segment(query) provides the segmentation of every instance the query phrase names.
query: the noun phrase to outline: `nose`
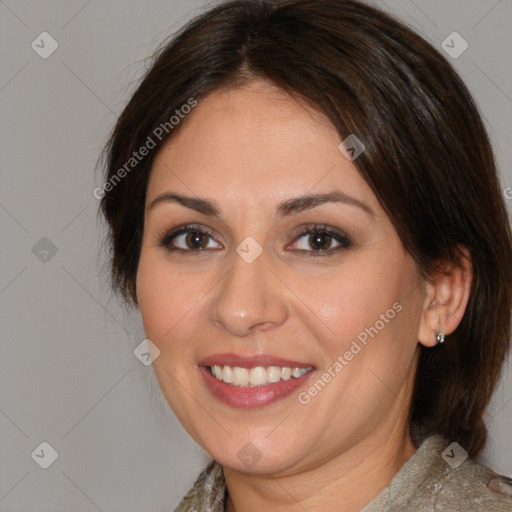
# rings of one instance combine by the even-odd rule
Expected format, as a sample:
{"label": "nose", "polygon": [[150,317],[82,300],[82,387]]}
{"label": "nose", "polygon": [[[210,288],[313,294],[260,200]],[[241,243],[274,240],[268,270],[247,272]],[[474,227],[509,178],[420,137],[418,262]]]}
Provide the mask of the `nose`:
{"label": "nose", "polygon": [[235,336],[242,337],[262,331],[268,330],[284,323],[288,316],[288,309],[282,283],[268,267],[264,253],[251,263],[247,263],[238,254],[234,254],[232,265],[216,292],[210,306],[210,321],[215,325]]}

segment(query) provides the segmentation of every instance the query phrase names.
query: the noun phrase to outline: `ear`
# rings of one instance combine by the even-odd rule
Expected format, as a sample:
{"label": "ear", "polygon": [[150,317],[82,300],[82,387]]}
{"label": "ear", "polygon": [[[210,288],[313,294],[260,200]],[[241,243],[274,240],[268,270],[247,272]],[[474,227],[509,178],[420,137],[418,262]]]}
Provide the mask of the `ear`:
{"label": "ear", "polygon": [[456,329],[463,317],[469,298],[473,275],[473,271],[469,252],[464,246],[457,246],[460,254],[460,262],[458,266],[452,263],[440,264],[431,282],[426,282],[426,296],[418,333],[418,341],[425,346],[431,347],[437,344],[436,333],[439,331],[446,335],[450,334]]}

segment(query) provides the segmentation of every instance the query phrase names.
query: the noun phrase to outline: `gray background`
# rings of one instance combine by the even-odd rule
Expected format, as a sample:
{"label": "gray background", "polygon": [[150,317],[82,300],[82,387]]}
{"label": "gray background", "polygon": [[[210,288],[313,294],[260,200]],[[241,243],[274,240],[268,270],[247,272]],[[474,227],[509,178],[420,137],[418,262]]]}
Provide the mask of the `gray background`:
{"label": "gray background", "polygon": [[[162,398],[151,367],[143,365],[132,353],[144,338],[138,314],[126,314],[112,297],[99,274],[98,249],[102,234],[96,215],[98,203],[91,191],[102,182],[94,170],[102,144],[145,68],[145,60],[162,40],[207,6],[203,0],[161,0],[146,2],[111,0],[42,1],[38,0],[0,0],[2,186],[0,200],[1,251],[0,292],[2,323],[2,357],[0,361],[0,506],[1,512],[28,511],[172,511],[207,460],[205,455],[187,436]],[[457,60],[449,57],[477,100],[491,135],[502,176],[503,190],[511,186],[512,67],[510,63],[512,0],[391,0],[376,3],[395,13],[439,48],[448,35],[457,30],[470,46]],[[491,439],[483,461],[512,477],[512,411],[511,370],[510,364],[488,414]],[[52,55],[44,60],[30,45],[46,30],[60,45]],[[35,463],[49,458],[50,450],[39,445],[46,440],[59,454],[48,470]],[[46,38],[44,52],[51,47]],[[507,204],[512,208],[511,192]]]}

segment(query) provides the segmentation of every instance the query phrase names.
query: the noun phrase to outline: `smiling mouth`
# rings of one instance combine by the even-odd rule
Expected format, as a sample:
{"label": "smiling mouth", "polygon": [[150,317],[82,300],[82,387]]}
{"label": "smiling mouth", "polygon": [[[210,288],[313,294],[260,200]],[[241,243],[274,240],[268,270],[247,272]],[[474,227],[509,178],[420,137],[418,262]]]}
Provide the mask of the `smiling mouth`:
{"label": "smiling mouth", "polygon": [[248,388],[266,386],[276,383],[300,378],[307,373],[314,369],[312,366],[304,368],[294,367],[268,366],[269,367],[258,366],[251,368],[246,368],[234,366],[224,366],[215,365],[207,367],[211,375],[216,379],[232,386]]}

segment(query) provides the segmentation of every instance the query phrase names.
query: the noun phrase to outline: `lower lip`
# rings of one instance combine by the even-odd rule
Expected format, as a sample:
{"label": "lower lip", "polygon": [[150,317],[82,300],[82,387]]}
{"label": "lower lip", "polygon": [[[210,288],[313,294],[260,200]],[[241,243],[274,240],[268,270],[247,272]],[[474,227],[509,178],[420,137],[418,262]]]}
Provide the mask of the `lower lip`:
{"label": "lower lip", "polygon": [[310,371],[298,378],[292,378],[286,381],[281,381],[267,385],[255,387],[243,387],[231,385],[219,380],[212,375],[208,367],[199,366],[200,371],[210,392],[218,399],[229,406],[236,408],[259,408],[273,403],[285,398],[302,385],[314,372],[314,370]]}

